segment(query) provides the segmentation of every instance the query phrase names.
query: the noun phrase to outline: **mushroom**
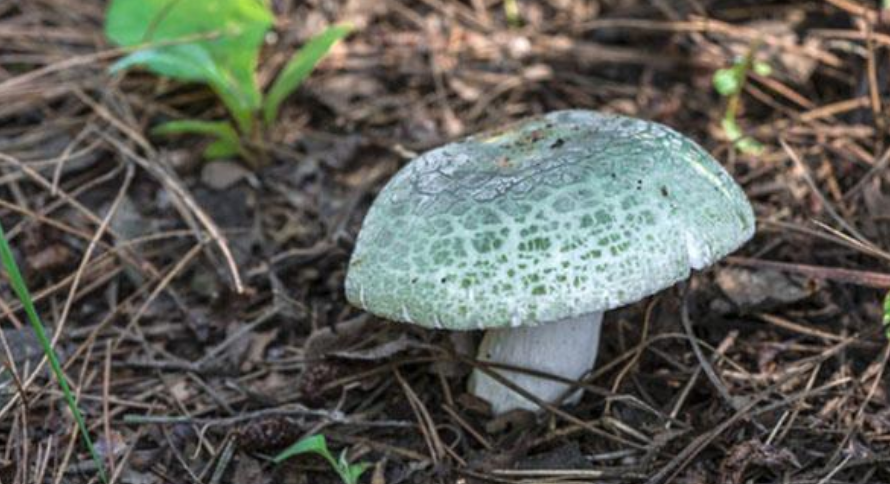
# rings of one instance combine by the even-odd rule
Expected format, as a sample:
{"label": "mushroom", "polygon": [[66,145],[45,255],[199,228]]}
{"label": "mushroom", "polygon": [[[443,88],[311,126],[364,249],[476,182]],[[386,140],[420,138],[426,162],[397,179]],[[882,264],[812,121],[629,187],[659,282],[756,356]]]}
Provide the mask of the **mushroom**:
{"label": "mushroom", "polygon": [[[449,330],[486,330],[477,358],[577,380],[592,368],[596,356],[603,312],[635,302],[688,277],[692,269],[702,269],[736,249],[754,234],[754,213],[743,191],[706,151],[689,139],[664,125],[626,117],[581,110],[566,110],[528,119],[499,130],[475,135],[422,154],[399,171],[382,190],[366,216],[350,261],[345,287],[349,302],[386,319]],[[490,402],[495,414],[518,408],[537,410],[537,405],[476,368],[469,381],[470,392]],[[557,402],[571,387],[562,382],[504,370],[495,371],[543,401]]]}

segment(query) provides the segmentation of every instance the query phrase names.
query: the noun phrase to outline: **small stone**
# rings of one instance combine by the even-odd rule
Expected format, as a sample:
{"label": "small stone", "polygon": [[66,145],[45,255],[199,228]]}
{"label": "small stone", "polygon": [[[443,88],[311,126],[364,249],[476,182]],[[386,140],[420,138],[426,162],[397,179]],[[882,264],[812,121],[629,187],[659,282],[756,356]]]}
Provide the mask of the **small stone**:
{"label": "small stone", "polygon": [[250,171],[239,163],[228,161],[216,161],[205,164],[201,172],[201,180],[203,184],[215,190],[225,190],[237,184],[252,175]]}

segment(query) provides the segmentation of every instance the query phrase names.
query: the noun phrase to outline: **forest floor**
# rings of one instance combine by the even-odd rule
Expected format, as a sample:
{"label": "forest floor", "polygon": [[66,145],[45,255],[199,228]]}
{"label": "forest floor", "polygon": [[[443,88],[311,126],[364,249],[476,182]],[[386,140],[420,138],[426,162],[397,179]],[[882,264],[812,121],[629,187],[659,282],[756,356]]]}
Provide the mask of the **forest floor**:
{"label": "forest floor", "polygon": [[[349,20],[357,26],[287,104],[273,134],[273,163],[253,171],[235,162],[204,164],[200,139],[150,137],[156,121],[190,115],[212,120],[225,114],[210,91],[140,73],[111,76],[107,67],[120,54],[102,38],[104,2],[88,0],[2,0],[0,9],[0,218],[56,343],[100,453],[121,483],[338,483],[339,479],[319,457],[301,457],[276,466],[268,458],[306,434],[325,434],[331,449],[372,465],[361,481],[375,484],[426,483],[890,483],[890,349],[882,327],[882,300],[890,284],[890,17],[865,0],[788,1],[656,0],[518,0],[522,25],[509,26],[501,2],[436,0],[273,1],[279,39],[265,48],[259,78],[265,83],[293,49],[331,22]],[[495,418],[464,390],[473,363],[456,357],[449,334],[381,321],[349,306],[342,293],[345,268],[364,214],[381,186],[417,152],[526,116],[564,108],[584,108],[635,116],[667,124],[703,144],[745,188],[758,218],[757,236],[732,257],[678,287],[607,315],[597,368],[584,382],[581,403],[539,416],[518,412]],[[4,283],[1,294],[0,483],[96,482],[96,472],[55,381],[38,366],[42,356],[18,302]],[[728,101],[713,90],[712,75],[750,52],[773,69],[767,76],[752,72],[740,98],[739,125],[764,147],[758,154],[741,153],[720,129]]]}

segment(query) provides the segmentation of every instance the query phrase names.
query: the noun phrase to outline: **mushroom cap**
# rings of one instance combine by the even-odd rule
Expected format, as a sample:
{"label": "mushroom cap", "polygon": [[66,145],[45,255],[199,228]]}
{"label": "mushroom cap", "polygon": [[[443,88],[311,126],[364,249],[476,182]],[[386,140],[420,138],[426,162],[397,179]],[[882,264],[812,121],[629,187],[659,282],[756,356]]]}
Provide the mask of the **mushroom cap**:
{"label": "mushroom cap", "polygon": [[676,283],[738,248],[754,234],[754,213],[744,193],[723,168],[696,143],[666,126],[633,118],[580,110],[567,110],[531,118],[496,131],[481,133],[430,151],[411,161],[388,182],[366,215],[352,255],[345,284],[348,301],[383,318],[430,327],[463,330],[536,325],[624,306]]}

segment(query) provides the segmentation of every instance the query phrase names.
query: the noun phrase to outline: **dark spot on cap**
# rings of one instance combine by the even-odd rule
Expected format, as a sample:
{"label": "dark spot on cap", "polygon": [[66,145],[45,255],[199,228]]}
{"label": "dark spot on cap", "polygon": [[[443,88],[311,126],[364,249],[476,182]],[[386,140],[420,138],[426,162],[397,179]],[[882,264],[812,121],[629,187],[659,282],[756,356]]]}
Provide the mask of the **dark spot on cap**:
{"label": "dark spot on cap", "polygon": [[666,198],[670,197],[669,196],[669,192],[667,187],[666,186],[662,186],[661,189],[661,194]]}
{"label": "dark spot on cap", "polygon": [[560,138],[557,138],[550,146],[551,149],[555,149],[560,147],[565,143],[564,139]]}

